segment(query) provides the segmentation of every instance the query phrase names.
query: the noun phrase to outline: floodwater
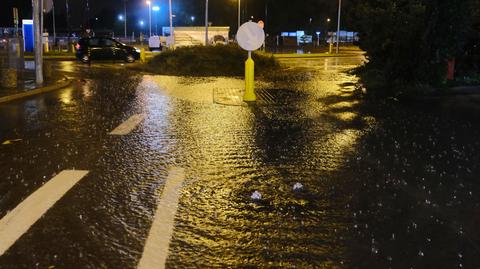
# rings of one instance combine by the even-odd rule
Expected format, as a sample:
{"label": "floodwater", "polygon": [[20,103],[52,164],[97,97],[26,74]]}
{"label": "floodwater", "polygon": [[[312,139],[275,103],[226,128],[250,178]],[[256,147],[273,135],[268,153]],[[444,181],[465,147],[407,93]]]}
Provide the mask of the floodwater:
{"label": "floodwater", "polygon": [[[242,80],[230,78],[182,78],[142,75],[108,64],[87,66],[66,62],[58,63],[59,72],[77,79],[71,88],[29,99],[0,105],[0,141],[17,139],[12,145],[0,145],[0,218],[56,174],[65,169],[90,170],[89,175],[74,187],[0,258],[0,268],[135,268],[142,254],[158,201],[171,167],[183,167],[186,172],[170,245],[167,268],[480,268],[479,198],[480,128],[477,120],[443,111],[441,107],[401,104],[393,100],[381,102],[366,101],[355,89],[356,77],[346,72],[363,62],[361,55],[352,57],[281,60],[288,70],[257,84],[260,91],[275,97],[269,104],[260,106],[227,106],[213,103],[213,94],[217,89],[242,87]],[[128,136],[110,137],[109,132],[134,114],[146,114],[146,120]],[[251,199],[254,192],[262,198]]]}

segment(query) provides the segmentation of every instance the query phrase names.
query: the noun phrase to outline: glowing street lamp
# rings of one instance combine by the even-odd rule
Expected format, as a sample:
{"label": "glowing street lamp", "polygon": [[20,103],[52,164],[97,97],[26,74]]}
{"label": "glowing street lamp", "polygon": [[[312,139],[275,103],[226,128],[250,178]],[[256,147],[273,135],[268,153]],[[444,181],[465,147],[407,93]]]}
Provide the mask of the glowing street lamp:
{"label": "glowing street lamp", "polygon": [[153,35],[152,34],[152,28],[151,25],[152,27],[151,23],[152,25],[151,14],[152,9],[151,4],[153,3],[149,0],[147,0],[146,3],[148,5],[149,15],[149,36]]}
{"label": "glowing street lamp", "polygon": [[124,21],[124,16],[122,15],[118,15],[118,20],[120,21]]}
{"label": "glowing street lamp", "polygon": [[[155,24],[155,35],[158,35],[158,15],[156,14],[156,17],[154,18]],[[158,13],[160,11],[160,7],[158,6],[154,6],[152,7],[152,11],[156,12],[155,13]]]}

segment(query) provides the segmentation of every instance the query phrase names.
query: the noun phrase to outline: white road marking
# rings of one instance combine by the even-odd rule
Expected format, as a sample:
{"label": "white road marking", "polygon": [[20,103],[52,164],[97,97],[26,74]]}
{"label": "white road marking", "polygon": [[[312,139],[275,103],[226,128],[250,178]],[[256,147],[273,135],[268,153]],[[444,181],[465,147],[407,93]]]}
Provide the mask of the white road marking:
{"label": "white road marking", "polygon": [[132,116],[126,121],[120,125],[111,132],[110,131],[110,135],[119,135],[117,136],[127,135],[131,132],[145,119],[145,115],[143,114],[137,114]]}
{"label": "white road marking", "polygon": [[139,269],[161,269],[165,268],[165,263],[167,259],[170,241],[173,232],[175,215],[177,210],[179,201],[181,188],[182,184],[185,179],[184,168],[172,168],[169,173],[164,189],[157,207],[154,220],[147,239],[142,257],[137,267]]}
{"label": "white road marking", "polygon": [[69,170],[64,170],[41,187],[17,206],[0,220],[0,257],[39,219],[68,191],[81,179],[87,175],[89,171]]}

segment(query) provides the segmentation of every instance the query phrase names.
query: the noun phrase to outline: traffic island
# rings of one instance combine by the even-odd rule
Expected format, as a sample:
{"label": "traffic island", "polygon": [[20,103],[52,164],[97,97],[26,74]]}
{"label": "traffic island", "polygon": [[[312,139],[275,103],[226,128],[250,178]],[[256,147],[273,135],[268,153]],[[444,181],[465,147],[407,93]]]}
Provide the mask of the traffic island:
{"label": "traffic island", "polygon": [[[212,76],[239,77],[243,77],[245,73],[245,62],[248,54],[235,44],[228,45],[206,46],[183,47],[164,52],[155,56],[143,66],[141,70],[151,73],[163,75],[205,77]],[[256,70],[256,75],[261,76],[280,70],[281,66],[271,55],[252,53],[252,57],[255,62]]]}
{"label": "traffic island", "polygon": [[72,80],[68,79],[64,79],[56,82],[52,85],[50,85],[30,90],[23,92],[18,93],[9,95],[8,96],[0,97],[0,103],[3,103],[21,99],[44,93],[55,91],[69,86],[72,84]]}

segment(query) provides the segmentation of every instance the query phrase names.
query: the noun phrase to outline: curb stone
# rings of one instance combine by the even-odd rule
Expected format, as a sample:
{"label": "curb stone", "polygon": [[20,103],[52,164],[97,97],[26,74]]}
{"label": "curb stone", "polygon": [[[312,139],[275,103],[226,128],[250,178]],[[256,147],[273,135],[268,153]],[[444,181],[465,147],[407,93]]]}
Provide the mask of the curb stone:
{"label": "curb stone", "polygon": [[71,85],[73,81],[74,80],[70,80],[66,79],[66,80],[57,81],[52,85],[47,86],[38,88],[24,92],[11,95],[8,96],[0,97],[0,103],[3,103],[12,101],[29,97],[43,93],[45,93],[62,89]]}

